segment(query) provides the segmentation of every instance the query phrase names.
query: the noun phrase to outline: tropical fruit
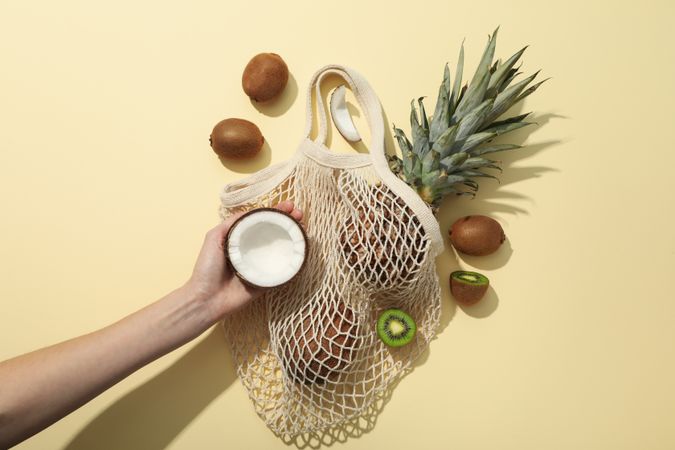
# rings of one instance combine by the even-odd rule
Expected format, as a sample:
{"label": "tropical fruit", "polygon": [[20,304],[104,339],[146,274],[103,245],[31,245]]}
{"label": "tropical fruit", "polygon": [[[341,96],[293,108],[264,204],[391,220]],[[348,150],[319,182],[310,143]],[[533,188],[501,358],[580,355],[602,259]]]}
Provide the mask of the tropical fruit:
{"label": "tropical fruit", "polygon": [[254,157],[262,148],[264,141],[262,134],[257,126],[253,123],[244,119],[232,118],[228,118],[216,124],[213,129],[209,141],[211,146],[215,153],[222,158],[235,159],[244,159]]}
{"label": "tropical fruit", "polygon": [[278,96],[284,89],[287,83],[289,76],[289,71],[287,66],[283,59],[277,54],[273,53],[260,53],[252,58],[247,65],[242,75],[242,86],[244,91],[253,101],[260,102],[266,102]]}
{"label": "tropical fruit", "polygon": [[271,287],[280,286],[289,282],[298,274],[304,265],[306,259],[308,248],[307,238],[302,226],[291,215],[277,209],[269,208],[259,208],[248,212],[242,216],[231,226],[226,238],[226,249],[229,263],[237,276],[250,285],[258,287]]}
{"label": "tropical fruit", "polygon": [[480,273],[467,271],[454,271],[450,277],[450,285],[451,293],[458,302],[466,305],[470,305],[475,303],[482,299],[486,292],[489,286],[489,279]]}
{"label": "tropical fruit", "polygon": [[427,117],[422,98],[418,99],[419,113],[413,100],[410,115],[412,143],[403,131],[394,125],[394,132],[403,156],[388,156],[391,169],[406,182],[433,208],[438,208],[444,197],[449,194],[474,196],[478,188],[477,177],[497,178],[483,169],[500,169],[498,161],[486,158],[488,154],[519,148],[519,145],[490,143],[496,137],[528,125],[528,113],[501,119],[502,115],[517,103],[532,93],[546,80],[530,85],[538,72],[518,82],[513,82],[519,74],[516,64],[524,52],[523,48],[505,61],[498,60],[493,63],[497,34],[497,29],[489,40],[477,69],[470,82],[462,87],[464,48],[460,50],[454,82],[452,83],[448,65],[446,65],[433,116]]}
{"label": "tropical fruit", "polygon": [[358,329],[355,311],[351,307],[340,301],[321,302],[319,306],[309,303],[294,316],[298,320],[294,327],[285,334],[281,343],[285,366],[287,373],[294,381],[306,384],[323,383],[329,380],[333,380],[351,364],[360,341],[357,333]]}
{"label": "tropical fruit", "polygon": [[340,231],[339,240],[342,252],[346,262],[361,283],[370,287],[383,288],[399,285],[413,279],[424,259],[426,245],[422,228],[417,218],[403,200],[384,185],[379,183],[359,192],[348,191],[346,196],[355,211],[344,223]]}
{"label": "tropical fruit", "polygon": [[378,319],[377,324],[377,334],[384,344],[390,347],[401,347],[411,342],[415,336],[417,328],[414,320],[408,314],[401,310],[397,309],[388,309],[383,312]]}
{"label": "tropical fruit", "polygon": [[482,215],[469,215],[461,218],[454,222],[449,233],[452,245],[460,252],[466,254],[474,256],[484,256],[495,252],[502,244],[505,240],[505,234],[500,224],[495,220],[489,217]]}

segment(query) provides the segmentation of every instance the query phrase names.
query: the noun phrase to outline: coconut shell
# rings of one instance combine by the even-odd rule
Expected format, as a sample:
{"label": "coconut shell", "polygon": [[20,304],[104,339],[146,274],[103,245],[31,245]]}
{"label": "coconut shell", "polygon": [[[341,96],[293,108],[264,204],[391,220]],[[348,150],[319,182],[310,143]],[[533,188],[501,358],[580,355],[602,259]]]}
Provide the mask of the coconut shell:
{"label": "coconut shell", "polygon": [[346,263],[355,270],[362,282],[380,285],[400,283],[410,279],[422,263],[425,253],[419,226],[419,221],[402,199],[387,188],[378,184],[371,187],[371,193],[363,199],[357,198],[351,191],[347,191],[347,198],[354,205],[357,215],[348,217],[340,229],[339,239]]}
{"label": "coconut shell", "polygon": [[317,311],[311,311],[307,305],[298,316],[303,317],[302,326],[298,326],[282,342],[284,361],[288,374],[297,381],[307,384],[322,383],[330,379],[334,379],[338,374],[346,369],[352,361],[357,340],[357,324],[355,314],[352,308],[343,303],[330,303],[321,305]]}
{"label": "coconut shell", "polygon": [[468,255],[477,256],[483,256],[488,255],[496,251],[502,244],[505,240],[505,234],[500,224],[495,220],[489,217],[481,215],[473,215],[463,217],[454,222],[450,231],[450,239],[453,246],[460,252]]}

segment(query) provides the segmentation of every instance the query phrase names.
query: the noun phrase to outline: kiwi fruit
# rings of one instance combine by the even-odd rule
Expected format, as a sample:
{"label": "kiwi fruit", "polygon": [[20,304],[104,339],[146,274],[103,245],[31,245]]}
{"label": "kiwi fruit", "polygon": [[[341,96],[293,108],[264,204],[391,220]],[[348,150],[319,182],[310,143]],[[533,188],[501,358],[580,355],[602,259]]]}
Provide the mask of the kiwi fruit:
{"label": "kiwi fruit", "polygon": [[461,218],[454,222],[450,230],[450,239],[453,246],[460,252],[468,255],[477,256],[483,256],[488,255],[496,251],[505,240],[505,234],[500,224],[495,220],[489,217],[481,215],[469,215]]}
{"label": "kiwi fruit", "polygon": [[390,347],[401,347],[411,342],[415,336],[417,328],[415,323],[411,316],[404,312],[398,309],[387,309],[379,317],[377,323],[377,334],[384,344]]}
{"label": "kiwi fruit", "polygon": [[450,289],[452,294],[458,302],[467,305],[471,305],[483,298],[489,286],[489,279],[480,273],[468,271],[456,271],[451,273],[450,278]]}
{"label": "kiwi fruit", "polygon": [[232,118],[228,118],[217,123],[214,127],[210,136],[210,144],[215,153],[220,157],[231,159],[242,159],[251,158],[258,154],[264,143],[264,138],[258,127],[253,123],[244,119]]}
{"label": "kiwi fruit", "polygon": [[284,365],[287,373],[294,381],[303,383],[307,385],[322,384],[329,380],[334,379],[348,367],[351,363],[358,345],[358,325],[355,311],[349,306],[342,302],[335,302],[331,301],[318,306],[308,304],[298,313],[299,323],[292,329],[288,330],[281,342]]}
{"label": "kiwi fruit", "polygon": [[248,95],[251,100],[258,102],[266,102],[278,96],[284,89],[288,81],[289,75],[289,71],[287,66],[283,59],[277,54],[273,53],[260,53],[252,58],[246,66],[242,76],[242,85],[244,92]]}

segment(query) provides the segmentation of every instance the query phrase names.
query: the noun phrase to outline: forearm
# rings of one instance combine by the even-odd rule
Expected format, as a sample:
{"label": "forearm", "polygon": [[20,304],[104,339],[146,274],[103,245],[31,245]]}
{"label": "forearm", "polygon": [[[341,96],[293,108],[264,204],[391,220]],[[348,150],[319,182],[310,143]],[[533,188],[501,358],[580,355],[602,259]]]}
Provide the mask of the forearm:
{"label": "forearm", "polygon": [[101,330],[0,363],[0,449],[12,445],[39,431],[87,402],[108,388],[146,364],[191,340],[210,327],[215,321],[205,301],[194,297],[193,290],[186,286],[178,289],[145,308]]}

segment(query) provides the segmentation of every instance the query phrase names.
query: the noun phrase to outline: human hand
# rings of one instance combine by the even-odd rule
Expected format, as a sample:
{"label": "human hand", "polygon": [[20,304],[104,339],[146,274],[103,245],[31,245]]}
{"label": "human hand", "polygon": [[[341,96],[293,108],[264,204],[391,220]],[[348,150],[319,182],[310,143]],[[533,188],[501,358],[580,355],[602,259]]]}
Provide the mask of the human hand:
{"label": "human hand", "polygon": [[[238,309],[251,300],[261,295],[266,289],[252,287],[244,283],[236,276],[227,262],[224,241],[231,226],[243,213],[238,213],[228,218],[220,224],[208,231],[196,263],[191,277],[186,286],[199,302],[202,302],[209,312],[209,316],[214,323],[220,320],[226,315]],[[302,220],[303,214],[291,201],[282,201],[274,207],[287,213],[297,220]]]}

